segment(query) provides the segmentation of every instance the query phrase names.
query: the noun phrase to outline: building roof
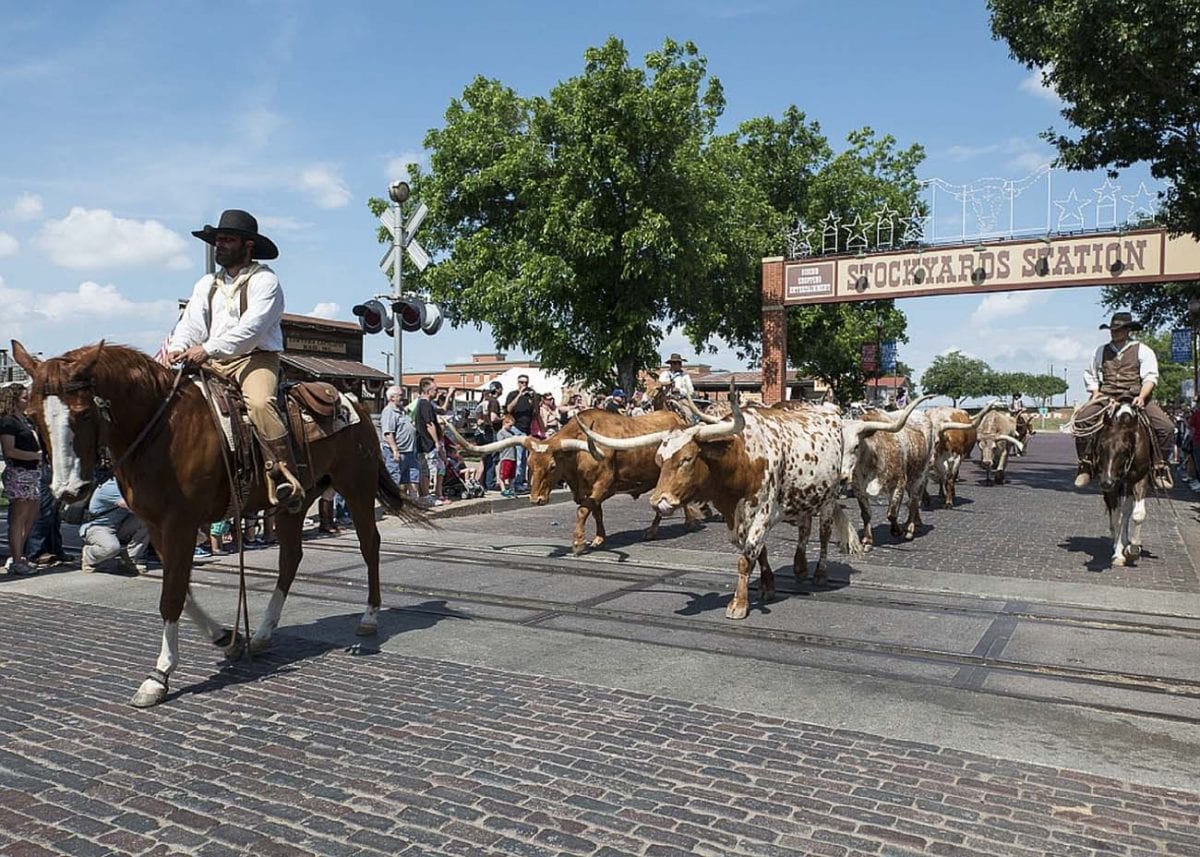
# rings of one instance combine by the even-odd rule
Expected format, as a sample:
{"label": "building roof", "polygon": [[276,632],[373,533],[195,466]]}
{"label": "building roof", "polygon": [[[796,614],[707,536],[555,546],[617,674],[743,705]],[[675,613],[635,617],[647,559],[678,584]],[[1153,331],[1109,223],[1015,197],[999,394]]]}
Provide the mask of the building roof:
{"label": "building roof", "polygon": [[338,329],[358,333],[362,331],[358,323],[290,313],[284,313],[281,321],[317,328]]}
{"label": "building roof", "polygon": [[353,360],[294,355],[285,353],[281,354],[281,362],[320,378],[354,378],[368,380],[387,380],[391,377],[387,373]]}

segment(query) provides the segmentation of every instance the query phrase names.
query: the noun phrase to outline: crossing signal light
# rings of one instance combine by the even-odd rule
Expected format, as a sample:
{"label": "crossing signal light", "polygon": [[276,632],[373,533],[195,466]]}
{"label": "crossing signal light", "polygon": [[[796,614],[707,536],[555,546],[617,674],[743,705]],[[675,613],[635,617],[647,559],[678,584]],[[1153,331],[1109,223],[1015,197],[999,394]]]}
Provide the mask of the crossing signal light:
{"label": "crossing signal light", "polygon": [[393,302],[393,312],[403,332],[415,332],[423,329],[426,321],[426,308],[424,302],[415,298],[406,298]]}
{"label": "crossing signal light", "polygon": [[378,300],[372,299],[353,307],[352,311],[358,318],[360,326],[364,333],[373,334],[385,331],[390,335],[393,331],[393,320],[384,304]]}

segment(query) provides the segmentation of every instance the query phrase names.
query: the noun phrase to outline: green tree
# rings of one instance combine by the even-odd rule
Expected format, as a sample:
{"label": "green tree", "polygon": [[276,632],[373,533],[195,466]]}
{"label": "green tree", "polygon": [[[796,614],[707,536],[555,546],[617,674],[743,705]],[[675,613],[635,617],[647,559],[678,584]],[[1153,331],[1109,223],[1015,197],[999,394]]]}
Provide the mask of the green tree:
{"label": "green tree", "polygon": [[632,67],[622,41],[611,37],[603,46],[586,50],[583,74],[557,84],[546,97],[522,97],[497,81],[477,77],[447,109],[444,127],[429,131],[424,142],[431,155],[429,173],[413,175],[414,192],[431,208],[425,243],[442,257],[417,282],[456,319],[491,326],[498,347],[520,347],[576,380],[633,387],[640,368],[659,365],[663,326],[686,322],[694,291],[723,263],[728,244],[718,239],[732,211],[749,223],[767,207],[738,210],[744,196],[705,152],[724,105],[722,89],[693,44],[670,41],[645,57],[645,68]]}
{"label": "green tree", "polygon": [[1046,407],[1053,397],[1065,393],[1069,387],[1067,381],[1060,377],[1050,374],[1028,375],[1029,386],[1025,392]]}
{"label": "green tree", "polygon": [[1059,162],[1073,170],[1088,170],[1107,167],[1111,172],[1143,160],[1149,162],[1154,177],[1169,182],[1162,209],[1168,227],[1200,237],[1200,5],[1193,0],[1156,0],[1150,3],[1127,0],[989,0],[993,35],[1007,42],[1013,57],[1028,68],[1041,70],[1043,81],[1052,86],[1065,104],[1062,113],[1079,134],[1062,134],[1049,130],[1043,135],[1058,149]]}
{"label": "green tree", "polygon": [[953,351],[947,354],[936,357],[921,377],[921,386],[926,394],[941,395],[951,398],[956,408],[960,399],[987,395],[992,373],[991,369],[985,361],[964,356],[959,351]]}
{"label": "green tree", "polygon": [[1101,291],[1101,302],[1107,308],[1113,310],[1129,310],[1148,328],[1177,327],[1190,327],[1187,308],[1190,300],[1200,299],[1200,282],[1185,283],[1141,284],[1136,285],[1104,287]]}

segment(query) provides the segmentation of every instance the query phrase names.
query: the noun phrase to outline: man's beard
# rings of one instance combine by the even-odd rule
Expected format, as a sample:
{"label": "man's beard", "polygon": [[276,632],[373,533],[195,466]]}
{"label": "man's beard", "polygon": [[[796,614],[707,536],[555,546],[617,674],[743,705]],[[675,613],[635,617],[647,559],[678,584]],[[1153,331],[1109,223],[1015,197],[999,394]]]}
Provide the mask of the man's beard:
{"label": "man's beard", "polygon": [[232,266],[239,266],[243,265],[249,261],[249,248],[248,243],[243,243],[235,247],[217,247],[215,251],[215,260],[221,267],[228,268]]}

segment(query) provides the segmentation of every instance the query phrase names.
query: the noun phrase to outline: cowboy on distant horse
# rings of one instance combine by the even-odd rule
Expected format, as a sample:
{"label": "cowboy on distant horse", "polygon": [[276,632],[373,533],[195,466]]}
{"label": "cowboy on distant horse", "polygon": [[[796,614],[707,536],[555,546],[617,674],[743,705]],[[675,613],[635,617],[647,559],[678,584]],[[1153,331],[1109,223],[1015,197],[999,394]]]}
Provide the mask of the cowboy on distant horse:
{"label": "cowboy on distant horse", "polygon": [[[1078,408],[1074,416],[1076,424],[1086,424],[1088,420],[1096,418],[1106,406],[1106,399],[1131,398],[1134,407],[1143,410],[1149,421],[1157,448],[1152,472],[1154,485],[1160,489],[1169,489],[1173,482],[1166,456],[1172,445],[1173,425],[1163,410],[1151,397],[1159,378],[1158,362],[1154,351],[1146,344],[1130,339],[1130,332],[1142,329],[1142,324],[1134,320],[1130,312],[1117,312],[1112,316],[1110,324],[1100,324],[1100,329],[1109,329],[1111,341],[1097,349],[1090,367],[1084,373],[1084,381],[1091,398]],[[1077,436],[1076,442],[1079,464],[1074,486],[1081,488],[1089,485],[1095,464],[1091,446],[1092,438]]]}
{"label": "cowboy on distant horse", "polygon": [[225,210],[216,227],[209,225],[191,234],[215,247],[215,259],[221,270],[198,280],[168,346],[168,362],[206,368],[236,383],[241,390],[251,420],[270,458],[264,462],[273,490],[267,491],[277,505],[303,497],[303,489],[295,474],[295,464],[286,428],[276,402],[283,339],[281,325],[285,299],[277,276],[270,268],[256,261],[278,258],[278,249],[270,239],[259,233],[256,219],[244,210]]}

